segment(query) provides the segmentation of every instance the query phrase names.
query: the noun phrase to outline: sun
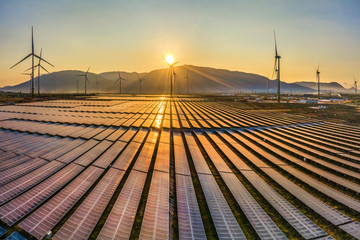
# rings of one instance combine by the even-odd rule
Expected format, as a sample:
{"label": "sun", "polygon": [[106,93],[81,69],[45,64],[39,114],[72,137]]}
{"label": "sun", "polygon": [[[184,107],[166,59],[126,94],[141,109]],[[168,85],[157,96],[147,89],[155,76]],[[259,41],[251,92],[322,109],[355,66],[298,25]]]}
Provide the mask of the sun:
{"label": "sun", "polygon": [[167,55],[165,58],[166,62],[171,65],[174,61],[174,57],[171,55]]}

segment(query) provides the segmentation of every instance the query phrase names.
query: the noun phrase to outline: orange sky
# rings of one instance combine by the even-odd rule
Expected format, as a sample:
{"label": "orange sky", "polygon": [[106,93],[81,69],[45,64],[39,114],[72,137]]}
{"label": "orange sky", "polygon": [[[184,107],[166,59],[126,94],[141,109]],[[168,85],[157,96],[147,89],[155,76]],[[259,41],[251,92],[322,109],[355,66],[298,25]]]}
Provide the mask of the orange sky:
{"label": "orange sky", "polygon": [[347,87],[351,87],[354,73],[360,80],[360,27],[360,5],[359,1],[336,1],[330,0],[306,1],[265,0],[252,2],[231,0],[221,1],[131,1],[125,2],[112,0],[104,1],[78,1],[62,0],[54,2],[42,0],[28,1],[23,0],[3,3],[0,9],[0,86],[12,85],[28,80],[28,76],[21,75],[22,71],[30,67],[30,61],[25,62],[10,71],[9,67],[30,53],[31,45],[30,39],[31,25],[34,25],[35,49],[38,53],[42,46],[44,58],[53,63],[55,68],[47,67],[51,72],[72,69],[85,70],[91,65],[91,72],[99,73],[113,70],[146,72],[166,66],[160,56],[170,53],[183,64],[188,64],[248,72],[271,76],[274,58],[273,28],[277,31],[279,53],[282,57],[282,80],[287,82],[315,80],[315,68],[320,62],[321,80],[325,82],[337,81]]}

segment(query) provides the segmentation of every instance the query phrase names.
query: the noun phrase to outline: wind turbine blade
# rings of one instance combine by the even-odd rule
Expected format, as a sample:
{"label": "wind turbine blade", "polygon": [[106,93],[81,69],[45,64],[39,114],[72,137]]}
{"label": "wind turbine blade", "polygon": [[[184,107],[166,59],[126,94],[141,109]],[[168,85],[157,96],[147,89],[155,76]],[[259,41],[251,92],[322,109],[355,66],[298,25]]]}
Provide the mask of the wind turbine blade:
{"label": "wind turbine blade", "polygon": [[33,32],[33,25],[32,28],[32,34],[31,32],[32,36],[32,53],[34,53],[34,45]]}
{"label": "wind turbine blade", "polygon": [[173,66],[179,63],[181,61],[178,61],[174,63],[171,65]]}
{"label": "wind turbine blade", "polygon": [[31,73],[22,73],[22,75],[31,75]]}
{"label": "wind turbine blade", "polygon": [[38,64],[40,65],[42,53],[42,47],[40,53],[40,54],[39,58],[40,56]]}
{"label": "wind turbine blade", "polygon": [[54,65],[44,59],[40,57],[35,54],[33,55],[40,60],[44,61],[45,62],[53,67],[56,67]]}
{"label": "wind turbine blade", "polygon": [[169,65],[170,66],[172,65],[170,64],[166,61],[165,57],[161,56],[165,63]]}
{"label": "wind turbine blade", "polygon": [[277,63],[276,59],[275,59],[273,71],[271,78],[272,80],[274,78],[275,74],[275,73],[277,70]]}
{"label": "wind turbine blade", "polygon": [[41,68],[42,69],[48,73],[51,73],[47,71],[49,70],[46,70],[43,66],[39,65]]}
{"label": "wind turbine blade", "polygon": [[[29,68],[24,71],[28,71],[32,69],[32,67]],[[36,67],[40,66],[38,65],[36,65],[35,64],[34,69],[36,69]]]}
{"label": "wind turbine blade", "polygon": [[20,61],[11,67],[9,68],[11,69],[17,65],[25,60],[32,55],[31,53],[28,55]]}
{"label": "wind turbine blade", "polygon": [[274,29],[274,33],[275,47],[275,55],[278,56],[277,47],[276,34]]}
{"label": "wind turbine blade", "polygon": [[85,75],[89,72],[91,66],[90,65]]}

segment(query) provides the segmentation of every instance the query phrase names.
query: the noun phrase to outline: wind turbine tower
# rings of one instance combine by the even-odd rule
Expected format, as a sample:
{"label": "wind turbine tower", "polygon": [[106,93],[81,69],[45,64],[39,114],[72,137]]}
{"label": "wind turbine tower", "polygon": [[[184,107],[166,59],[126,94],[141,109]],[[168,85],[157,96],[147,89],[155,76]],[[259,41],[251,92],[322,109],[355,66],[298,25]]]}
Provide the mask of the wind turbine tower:
{"label": "wind turbine tower", "polygon": [[316,70],[316,76],[317,84],[318,86],[317,85],[318,89],[318,99],[320,99],[320,77],[319,64],[318,67]]}
{"label": "wind turbine tower", "polygon": [[168,75],[170,82],[170,91],[171,99],[173,96],[173,82],[175,81],[175,77],[174,66],[180,61],[178,61],[174,63],[174,58],[170,55],[168,55],[165,59],[163,56],[164,61],[168,64],[169,68]]}
{"label": "wind turbine tower", "polygon": [[96,81],[97,91],[97,95],[98,93],[98,79],[96,75]]}
{"label": "wind turbine tower", "polygon": [[145,79],[140,78],[139,74],[137,72],[137,76],[139,81],[139,92],[140,96],[142,92],[142,81]]}
{"label": "wind turbine tower", "polygon": [[357,80],[355,79],[355,75],[354,78],[354,85],[355,95],[357,95]]}
{"label": "wind turbine tower", "polygon": [[87,75],[89,71],[90,68],[90,66],[85,74],[77,75],[78,76],[83,76],[84,77],[85,87],[85,91],[84,91],[86,96],[87,92],[87,83],[89,83],[89,81]]}
{"label": "wind turbine tower", "polygon": [[275,55],[274,72],[278,73],[277,74],[277,102],[280,103],[280,62],[281,56],[279,55],[278,54],[277,48],[276,35],[274,30],[275,49]]}
{"label": "wind turbine tower", "polygon": [[32,49],[30,54],[29,54],[20,61],[11,67],[9,68],[11,69],[28,58],[31,57],[32,61],[32,65],[31,70],[32,70],[31,77],[31,97],[34,97],[34,63],[35,57],[45,62],[54,67],[54,65],[53,65],[47,61],[42,58],[38,56],[34,53],[34,47],[33,30],[33,26],[32,28],[31,34],[32,42]]}
{"label": "wind turbine tower", "polygon": [[125,79],[121,77],[121,74],[119,70],[118,71],[118,76],[119,76],[117,80],[115,81],[115,85],[119,80],[119,93],[122,94],[122,81],[125,80]]}
{"label": "wind turbine tower", "polygon": [[189,80],[189,71],[187,71],[186,78],[185,76],[187,83],[187,96],[189,94],[189,90],[188,86]]}
{"label": "wind turbine tower", "polygon": [[[32,79],[32,74],[30,73],[23,73],[21,74],[30,76],[30,80]],[[32,84],[31,86],[31,81],[30,81],[30,85],[29,92],[31,92],[31,88]]]}

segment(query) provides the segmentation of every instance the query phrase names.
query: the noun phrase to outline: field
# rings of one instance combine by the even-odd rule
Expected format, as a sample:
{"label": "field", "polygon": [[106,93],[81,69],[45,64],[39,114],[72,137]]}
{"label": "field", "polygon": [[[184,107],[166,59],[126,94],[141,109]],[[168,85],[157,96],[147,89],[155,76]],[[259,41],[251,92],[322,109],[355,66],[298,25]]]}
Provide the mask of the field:
{"label": "field", "polygon": [[357,118],[349,115],[346,111],[354,111],[344,107],[343,117],[332,117],[340,109],[332,106],[327,113],[306,108],[302,105],[271,105],[215,101],[210,98],[124,97],[99,97],[93,96],[86,99],[68,99],[18,103],[11,105],[0,106],[0,237],[5,238],[16,234],[31,239],[162,239],[360,239],[360,129],[356,124]]}

